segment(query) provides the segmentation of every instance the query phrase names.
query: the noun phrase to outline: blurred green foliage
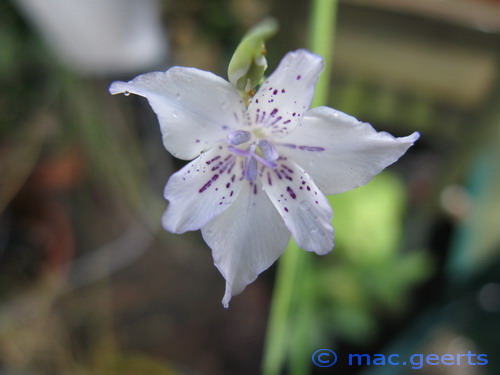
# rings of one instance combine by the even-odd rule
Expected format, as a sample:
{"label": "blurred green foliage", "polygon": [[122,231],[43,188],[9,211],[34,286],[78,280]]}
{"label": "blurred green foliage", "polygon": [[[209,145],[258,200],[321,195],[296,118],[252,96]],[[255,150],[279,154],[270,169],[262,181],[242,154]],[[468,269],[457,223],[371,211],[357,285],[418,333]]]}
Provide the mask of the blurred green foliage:
{"label": "blurred green foliage", "polygon": [[382,313],[395,315],[407,306],[409,294],[413,287],[430,276],[433,271],[432,258],[427,251],[416,249],[401,251],[400,247],[403,239],[406,204],[405,186],[399,178],[385,171],[367,185],[341,195],[328,197],[335,213],[333,223],[336,230],[336,261],[332,264],[319,264],[321,285],[330,286],[320,289],[325,292],[324,303],[331,306],[335,316],[332,329],[339,332],[341,336],[350,340],[363,340],[376,333],[376,316]]}

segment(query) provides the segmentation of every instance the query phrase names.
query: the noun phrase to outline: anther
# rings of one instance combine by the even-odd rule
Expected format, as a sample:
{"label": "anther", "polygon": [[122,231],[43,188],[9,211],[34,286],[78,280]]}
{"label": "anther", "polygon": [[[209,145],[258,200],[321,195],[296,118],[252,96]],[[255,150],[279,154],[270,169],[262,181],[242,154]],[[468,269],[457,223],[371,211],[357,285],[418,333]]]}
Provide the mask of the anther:
{"label": "anther", "polygon": [[279,158],[279,155],[276,149],[273,145],[273,144],[267,141],[268,140],[261,139],[258,144],[264,158],[266,160],[269,162],[273,162]]}
{"label": "anther", "polygon": [[244,172],[245,179],[250,180],[248,181],[253,181],[256,179],[257,173],[257,163],[256,159],[252,156],[247,156],[246,161]]}
{"label": "anther", "polygon": [[237,130],[228,134],[227,139],[228,143],[232,145],[239,145],[246,142],[250,140],[251,136],[252,135],[248,132],[243,130]]}

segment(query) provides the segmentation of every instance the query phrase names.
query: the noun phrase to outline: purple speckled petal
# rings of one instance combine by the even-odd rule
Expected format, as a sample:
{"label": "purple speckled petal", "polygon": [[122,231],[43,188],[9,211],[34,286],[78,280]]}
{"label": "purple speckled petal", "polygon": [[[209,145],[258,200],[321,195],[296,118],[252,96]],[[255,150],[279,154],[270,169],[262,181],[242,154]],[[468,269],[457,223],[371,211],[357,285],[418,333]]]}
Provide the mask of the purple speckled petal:
{"label": "purple speckled petal", "polygon": [[266,177],[262,179],[263,188],[284,220],[286,225],[301,248],[305,250],[315,252],[321,255],[325,254],[332,250],[334,243],[334,232],[331,223],[333,213],[328,201],[315,184],[310,176],[296,164],[289,161],[280,159],[276,170],[270,171]]}
{"label": "purple speckled petal", "polygon": [[245,114],[245,108],[235,87],[215,74],[192,68],[174,67],[165,72],[154,72],[139,76],[129,82],[113,82],[110,88],[111,94],[131,93],[146,97],[158,117],[165,147],[174,156],[181,159],[190,160],[198,156],[201,152],[206,151],[225,138],[230,129],[237,129],[247,125]]}
{"label": "purple speckled petal", "polygon": [[369,124],[360,122],[353,117],[327,107],[319,107],[313,109],[305,114],[301,125],[281,139],[282,144],[276,144],[281,155],[285,155],[306,170],[324,194],[337,194],[365,184],[386,167],[398,160],[419,137],[418,132],[406,137],[396,138],[385,132],[378,132]]}
{"label": "purple speckled petal", "polygon": [[163,226],[169,231],[176,233],[182,233],[186,231],[199,229],[230,206],[235,199],[244,183],[241,165],[236,156],[221,147],[217,147],[203,154],[176,173],[171,176],[165,189],[165,198],[170,202],[163,218]]}
{"label": "purple speckled petal", "polygon": [[222,303],[227,308],[231,297],[242,292],[245,287],[256,279],[258,275],[272,265],[285,249],[290,238],[290,234],[279,214],[265,193],[261,191],[260,186],[255,190],[255,183],[251,184],[245,181],[242,189],[236,200],[229,208],[216,218],[208,223],[202,230],[203,238],[211,248],[215,264],[226,281],[226,290]]}
{"label": "purple speckled petal", "polygon": [[321,57],[305,50],[298,50],[289,53],[284,57],[279,66],[265,82],[254,96],[248,109],[249,119],[255,125],[267,127],[270,133],[279,134],[285,134],[297,126],[303,114],[308,110],[313,98],[316,83],[323,66],[323,61]]}

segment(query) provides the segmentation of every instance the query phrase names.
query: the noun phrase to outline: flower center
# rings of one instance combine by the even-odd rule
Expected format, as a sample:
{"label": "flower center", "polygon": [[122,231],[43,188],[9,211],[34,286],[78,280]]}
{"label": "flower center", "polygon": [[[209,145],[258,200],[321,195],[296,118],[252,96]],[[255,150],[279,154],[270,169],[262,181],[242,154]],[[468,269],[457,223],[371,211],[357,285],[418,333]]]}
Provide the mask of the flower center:
{"label": "flower center", "polygon": [[[257,175],[257,162],[259,162],[265,166],[275,170],[278,165],[274,162],[280,157],[276,149],[272,143],[262,138],[263,133],[257,130],[253,132],[256,137],[261,138],[257,140],[252,140],[252,135],[250,132],[242,130],[237,130],[228,134],[227,139],[229,145],[228,150],[236,155],[245,157],[244,175],[247,180],[254,181]],[[247,144],[248,143],[247,149],[234,146]]]}

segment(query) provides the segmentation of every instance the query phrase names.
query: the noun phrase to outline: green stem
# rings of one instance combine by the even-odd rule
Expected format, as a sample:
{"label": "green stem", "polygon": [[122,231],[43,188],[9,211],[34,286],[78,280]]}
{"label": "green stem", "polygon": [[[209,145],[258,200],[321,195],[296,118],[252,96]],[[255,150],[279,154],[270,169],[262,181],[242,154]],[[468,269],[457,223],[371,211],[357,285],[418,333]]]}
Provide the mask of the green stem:
{"label": "green stem", "polygon": [[280,260],[276,279],[267,332],[263,365],[263,375],[272,375],[279,374],[285,360],[291,330],[289,318],[291,314],[294,298],[294,293],[297,289],[295,281],[300,277],[299,269],[304,258],[307,254],[294,243],[296,242],[291,242]]}
{"label": "green stem", "polygon": [[330,85],[333,51],[335,36],[338,2],[338,0],[314,0],[312,6],[311,25],[311,29],[309,42],[311,51],[323,57],[325,66],[315,90],[315,97],[311,106],[314,107],[328,104],[328,96]]}
{"label": "green stem", "polygon": [[[295,310],[300,300],[297,295],[300,287],[314,269],[312,264],[308,267],[302,267],[310,261],[309,254],[299,248],[295,242],[291,242],[279,262],[275,287],[271,307],[264,350],[263,375],[276,375],[280,373],[285,361],[289,345],[289,341],[293,336],[290,331],[294,328],[293,319]],[[325,68],[316,87],[315,96],[312,107],[327,104],[331,72],[331,65],[338,0],[313,0],[312,4],[311,21],[310,47],[312,51],[324,58]]]}

